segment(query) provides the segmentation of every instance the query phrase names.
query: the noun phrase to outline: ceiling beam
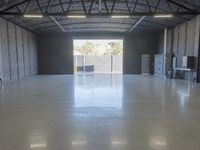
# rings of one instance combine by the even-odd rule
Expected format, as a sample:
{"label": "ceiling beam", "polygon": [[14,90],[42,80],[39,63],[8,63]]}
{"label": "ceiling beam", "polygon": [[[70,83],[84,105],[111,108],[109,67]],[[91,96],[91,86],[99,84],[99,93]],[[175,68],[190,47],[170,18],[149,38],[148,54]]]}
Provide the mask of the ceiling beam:
{"label": "ceiling beam", "polygon": [[55,22],[55,23],[63,32],[67,32],[67,31],[56,19],[52,16],[50,16],[51,20]]}
{"label": "ceiling beam", "polygon": [[[169,3],[173,3],[173,4],[178,6],[184,9],[186,11],[170,11],[166,10],[165,12],[162,11],[163,14],[172,14],[175,16],[194,15],[198,15],[200,12],[198,11],[193,10],[184,5],[173,0],[166,0],[167,4]],[[59,12],[59,11],[52,13],[48,13],[47,9],[48,9],[50,1],[51,0],[47,1],[47,6],[40,5],[40,4],[39,0],[33,0],[35,1],[37,6],[34,6],[37,8],[31,11],[34,13],[34,11],[37,12],[36,10],[40,10],[42,15],[47,16],[65,16],[68,14],[70,6],[72,5],[72,0],[69,0],[68,8],[67,12],[63,11],[64,12]],[[25,11],[27,10],[21,12],[17,11],[14,11],[14,9],[16,10],[18,6],[21,6],[26,4],[28,2],[29,4],[31,0],[25,0],[21,2],[13,5],[1,11],[0,10],[0,15],[3,16],[9,15],[14,16],[22,16],[26,13],[29,13]],[[139,3],[139,0],[136,0],[136,2],[133,11],[128,13],[130,16],[149,16],[158,15],[162,12],[156,11],[151,11],[152,5],[150,6],[149,2],[150,1],[146,0],[147,3],[144,5],[148,6],[148,7],[150,11],[148,12],[142,11],[144,12],[138,11],[136,11],[136,8]],[[92,0],[90,4],[89,13],[88,15],[86,8],[86,7],[82,6],[84,7],[84,12],[81,13],[89,16],[106,15],[118,15],[112,13],[115,5],[115,1],[117,0],[114,0],[112,8],[110,13],[109,9],[107,7],[106,1],[104,0],[102,1],[106,4],[105,5],[107,12],[102,14],[103,13],[91,13],[91,10],[95,1],[96,0]],[[61,2],[57,4],[58,5],[60,5],[64,10],[64,7],[65,3],[64,3],[59,0]],[[125,0],[125,2],[128,10],[129,8],[130,10],[127,0]],[[99,0],[99,9],[101,9],[100,5],[101,7],[102,0]],[[47,11],[43,11],[43,6],[46,10]],[[81,1],[83,5],[83,0],[81,0]],[[157,9],[158,8],[154,9],[157,10]],[[119,15],[121,15],[120,13]]]}
{"label": "ceiling beam", "polygon": [[128,32],[129,32],[129,33],[133,31],[133,29],[134,29],[147,17],[145,16],[141,17],[131,28]]}
{"label": "ceiling beam", "polygon": [[28,2],[30,2],[30,0],[25,0],[21,2],[13,5],[1,11],[0,13],[5,12],[12,9],[17,7],[18,6],[19,6]]}
{"label": "ceiling beam", "polygon": [[102,0],[100,0],[98,1],[99,5],[98,3],[99,7],[99,9],[98,10],[100,14],[102,11]]}
{"label": "ceiling beam", "polygon": [[[98,24],[102,23],[115,24],[126,25],[130,25],[128,26],[132,25],[133,20],[134,21],[136,21],[139,19],[131,19],[131,21],[123,22],[115,20],[117,21],[100,21],[92,22],[94,21],[80,22],[69,22],[64,19],[58,20],[58,19],[56,20],[60,22],[65,22],[61,24],[62,26],[65,25],[70,25],[85,24]],[[44,22],[39,22],[35,24],[29,24],[31,27],[36,28],[39,26],[44,25],[46,27],[54,26],[55,25],[51,25],[50,22],[52,22],[51,19],[50,21]],[[154,22],[150,20],[144,20],[145,23],[153,24],[158,25],[165,27],[167,25],[172,27],[174,27],[172,26],[176,24],[164,23],[160,23]]]}
{"label": "ceiling beam", "polygon": [[177,2],[173,0],[167,0],[167,1],[180,7],[180,8],[184,8],[186,10],[190,11],[192,13],[196,14],[200,13],[196,11],[187,7],[184,5]]}
{"label": "ceiling beam", "polygon": [[[153,12],[134,12],[133,14],[125,13],[114,13],[110,14],[106,13],[99,14],[97,13],[93,13],[87,14],[87,15],[84,13],[80,13],[72,14],[72,13],[69,15],[86,15],[87,17],[89,17],[96,16],[94,17],[101,16],[106,16],[117,15],[124,16],[122,15],[131,16],[150,16],[159,15],[172,14],[174,16],[196,15],[200,14],[199,12],[197,13],[185,11],[181,11],[183,12],[156,12],[157,13]],[[15,12],[0,12],[0,15],[3,16],[7,15],[16,16],[23,16],[24,14],[25,13]],[[41,15],[49,17],[52,16],[66,16],[66,14],[64,13],[44,13]],[[32,14],[36,15],[39,13],[34,13]]]}

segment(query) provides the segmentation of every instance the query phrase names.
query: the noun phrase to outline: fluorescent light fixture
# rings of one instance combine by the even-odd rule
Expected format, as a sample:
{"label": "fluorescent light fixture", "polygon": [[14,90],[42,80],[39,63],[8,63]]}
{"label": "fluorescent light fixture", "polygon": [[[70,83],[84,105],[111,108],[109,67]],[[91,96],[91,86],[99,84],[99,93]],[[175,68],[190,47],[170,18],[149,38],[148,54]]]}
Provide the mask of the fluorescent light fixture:
{"label": "fluorescent light fixture", "polygon": [[83,140],[84,141],[72,141],[72,145],[83,145],[87,144],[87,141]]}
{"label": "fluorescent light fixture", "polygon": [[112,145],[123,145],[128,143],[125,141],[112,141]]}
{"label": "fluorescent light fixture", "polygon": [[45,143],[40,143],[36,144],[31,144],[30,147],[33,148],[38,148],[47,147],[47,144]]}
{"label": "fluorescent light fixture", "polygon": [[86,16],[84,15],[69,15],[66,17],[71,18],[86,18]]}
{"label": "fluorescent light fixture", "polygon": [[164,14],[160,15],[154,15],[155,18],[172,18],[174,16],[171,14]]}
{"label": "fluorescent light fixture", "polygon": [[44,16],[40,14],[25,14],[24,17],[27,18],[42,18]]}
{"label": "fluorescent light fixture", "polygon": [[110,17],[116,19],[125,18],[129,18],[131,16],[125,15],[113,15]]}

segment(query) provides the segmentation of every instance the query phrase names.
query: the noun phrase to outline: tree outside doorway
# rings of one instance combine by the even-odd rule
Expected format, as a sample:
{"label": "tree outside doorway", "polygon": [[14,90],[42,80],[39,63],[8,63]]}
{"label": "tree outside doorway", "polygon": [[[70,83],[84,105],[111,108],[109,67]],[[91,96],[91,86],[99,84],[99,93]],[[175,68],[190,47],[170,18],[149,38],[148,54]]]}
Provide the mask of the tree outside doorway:
{"label": "tree outside doorway", "polygon": [[123,56],[123,40],[74,40],[74,72],[77,73],[81,72],[84,73],[88,72],[93,73],[122,73],[122,66],[123,60],[122,62]]}

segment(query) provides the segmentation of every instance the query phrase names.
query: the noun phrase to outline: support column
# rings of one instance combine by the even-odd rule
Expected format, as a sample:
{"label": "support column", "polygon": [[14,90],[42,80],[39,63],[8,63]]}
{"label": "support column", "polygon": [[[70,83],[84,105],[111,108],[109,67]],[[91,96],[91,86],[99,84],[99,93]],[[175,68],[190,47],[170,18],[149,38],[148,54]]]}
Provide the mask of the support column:
{"label": "support column", "polygon": [[166,75],[167,69],[166,71],[167,59],[167,34],[168,30],[166,29],[164,29],[164,49],[163,47],[164,51],[163,53],[164,55],[164,69],[162,70],[164,70],[163,74]]}
{"label": "support column", "polygon": [[198,57],[197,58],[197,62],[196,67],[197,65],[196,81],[198,83],[200,83],[200,16],[197,16],[196,19],[196,28],[195,43],[195,49],[194,56]]}
{"label": "support column", "polygon": [[[2,43],[0,38],[0,79],[3,79],[3,65],[2,56],[3,58],[2,54],[2,50],[1,43]],[[1,31],[0,30],[0,32],[1,32]],[[0,33],[0,35],[1,35],[1,34]]]}
{"label": "support column", "polygon": [[196,82],[199,83],[200,83],[200,39],[199,42],[199,47],[198,54],[197,67],[197,78]]}

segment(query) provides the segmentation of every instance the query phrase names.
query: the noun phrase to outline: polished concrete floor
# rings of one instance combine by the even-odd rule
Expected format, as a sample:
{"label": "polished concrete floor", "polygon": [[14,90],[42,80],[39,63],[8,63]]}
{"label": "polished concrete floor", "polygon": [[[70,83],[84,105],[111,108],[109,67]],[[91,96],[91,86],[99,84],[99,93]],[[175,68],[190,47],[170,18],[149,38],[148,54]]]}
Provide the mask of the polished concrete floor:
{"label": "polished concrete floor", "polygon": [[176,80],[167,80],[158,77],[126,75],[87,75],[79,75],[75,76],[71,75],[65,76],[38,76],[12,82],[6,83],[4,89],[0,91],[0,150],[200,150],[200,85],[190,84],[186,81]]}

